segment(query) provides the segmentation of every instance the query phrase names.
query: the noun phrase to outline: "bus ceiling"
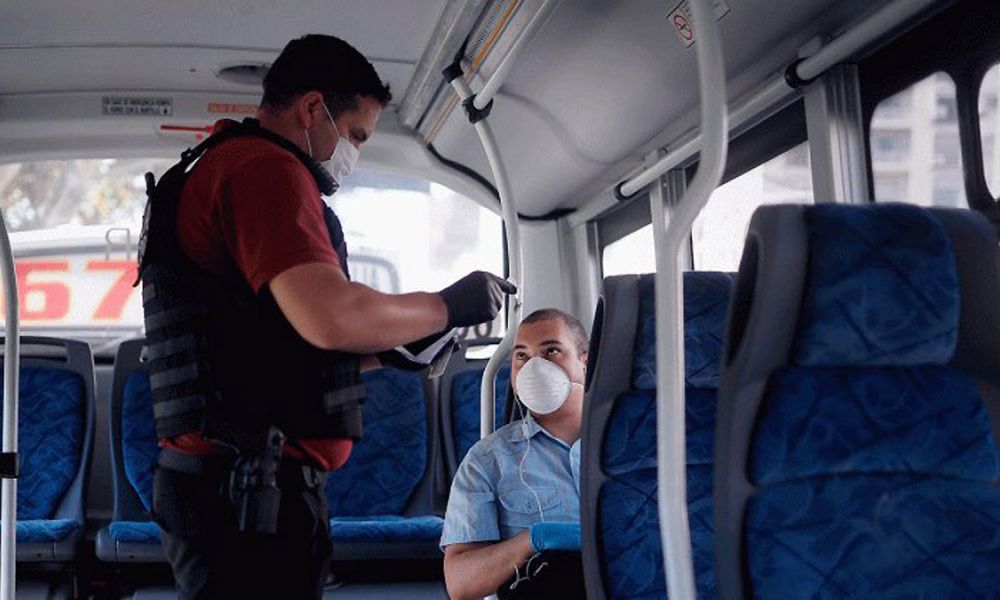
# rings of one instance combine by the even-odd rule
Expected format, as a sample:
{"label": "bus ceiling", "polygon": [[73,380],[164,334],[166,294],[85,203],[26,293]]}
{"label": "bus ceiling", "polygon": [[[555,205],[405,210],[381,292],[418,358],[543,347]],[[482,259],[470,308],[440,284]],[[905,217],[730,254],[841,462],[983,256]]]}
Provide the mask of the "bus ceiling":
{"label": "bus ceiling", "polygon": [[[498,102],[491,118],[523,214],[536,217],[560,209],[587,208],[570,218],[575,222],[597,216],[617,184],[635,173],[650,151],[683,143],[697,127],[695,55],[672,16],[677,2],[557,2],[553,8],[542,0],[410,0],[388,3],[330,2],[288,9],[263,0],[221,2],[193,14],[150,0],[125,4],[103,0],[80,6],[60,0],[39,0],[0,6],[0,78],[0,162],[54,157],[173,156],[188,138],[160,129],[163,124],[199,128],[222,116],[244,116],[260,99],[256,80],[287,40],[310,31],[329,32],[355,42],[392,86],[395,97],[392,115],[386,114],[363,160],[367,165],[423,174],[496,209],[495,198],[473,177],[445,166],[424,147],[430,143],[438,154],[490,179],[488,162],[453,93],[440,78],[440,71],[464,47],[463,67],[474,90],[482,88],[534,22],[542,21],[496,94]],[[716,1],[727,59],[729,97],[732,101],[759,92],[759,84],[781,73],[811,39],[844,35],[883,5],[865,0],[795,0],[776,10],[771,0]],[[122,97],[138,97],[147,107],[121,105]],[[917,18],[950,4],[941,0]],[[153,116],[158,107],[170,115]],[[45,63],[46,70],[25,67]]]}

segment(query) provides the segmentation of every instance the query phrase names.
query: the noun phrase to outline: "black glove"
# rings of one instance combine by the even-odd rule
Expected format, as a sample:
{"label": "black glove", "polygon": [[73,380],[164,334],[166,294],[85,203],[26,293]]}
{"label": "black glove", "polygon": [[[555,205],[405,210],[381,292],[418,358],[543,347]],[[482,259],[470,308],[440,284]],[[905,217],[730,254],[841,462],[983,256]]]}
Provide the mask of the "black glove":
{"label": "black glove", "polygon": [[517,290],[516,286],[499,277],[487,272],[475,271],[457,281],[440,292],[442,298],[447,308],[448,318],[448,327],[465,327],[492,321],[498,314],[503,304],[504,294],[514,294]]}

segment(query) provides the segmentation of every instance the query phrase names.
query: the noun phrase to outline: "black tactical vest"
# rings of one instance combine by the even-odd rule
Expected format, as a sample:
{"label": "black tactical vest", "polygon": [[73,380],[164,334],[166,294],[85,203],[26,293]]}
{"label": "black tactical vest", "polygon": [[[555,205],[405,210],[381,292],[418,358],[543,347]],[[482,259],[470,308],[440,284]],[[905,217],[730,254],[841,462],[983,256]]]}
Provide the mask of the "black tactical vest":
{"label": "black tactical vest", "polygon": [[[172,166],[155,185],[152,174],[147,174],[147,203],[140,246],[139,264],[146,332],[145,354],[150,374],[157,434],[162,439],[193,432],[246,453],[262,446],[269,425],[278,426],[290,440],[347,438],[360,439],[362,432],[361,404],[365,401],[357,354],[319,350],[302,339],[281,312],[267,286],[257,295],[240,275],[224,276],[208,272],[193,263],[180,249],[177,233],[177,214],[184,183],[196,160],[212,147],[233,137],[249,135],[260,137],[293,153],[311,173],[323,194],[334,193],[336,184],[318,163],[288,141],[264,129],[253,119],[246,119],[183,153],[180,162]],[[335,213],[323,204],[325,222],[345,275],[349,276],[343,230]]]}

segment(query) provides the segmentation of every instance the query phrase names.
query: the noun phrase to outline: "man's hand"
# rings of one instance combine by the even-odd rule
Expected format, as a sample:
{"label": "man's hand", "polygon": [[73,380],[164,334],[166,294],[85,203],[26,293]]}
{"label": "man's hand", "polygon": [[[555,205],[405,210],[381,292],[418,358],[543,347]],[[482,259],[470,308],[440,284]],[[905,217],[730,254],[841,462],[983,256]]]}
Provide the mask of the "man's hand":
{"label": "man's hand", "polygon": [[439,293],[446,306],[448,315],[448,327],[465,327],[491,321],[496,317],[503,304],[504,295],[517,293],[516,286],[499,277],[487,272],[475,271],[457,281]]}

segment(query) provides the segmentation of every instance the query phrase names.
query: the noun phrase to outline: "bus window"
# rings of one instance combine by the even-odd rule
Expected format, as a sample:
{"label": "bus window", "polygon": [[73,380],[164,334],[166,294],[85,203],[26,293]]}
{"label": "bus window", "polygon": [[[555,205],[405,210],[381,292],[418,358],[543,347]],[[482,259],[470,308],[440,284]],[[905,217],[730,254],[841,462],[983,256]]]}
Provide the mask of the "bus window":
{"label": "bus window", "polygon": [[655,271],[655,256],[652,232],[652,224],[649,224],[608,245],[604,248],[602,260],[603,275],[607,277],[617,275],[650,273]]}
{"label": "bus window", "polygon": [[698,270],[721,271],[738,271],[747,229],[752,215],[756,208],[765,204],[790,203],[813,204],[813,195],[808,144],[803,143],[718,187],[694,222],[692,232],[694,268]]}
{"label": "bus window", "polygon": [[[813,203],[808,145],[803,143],[717,188],[693,224],[692,232],[694,267],[699,270],[737,271],[747,228],[753,211],[762,204],[775,203]],[[655,268],[654,250],[651,225],[647,225],[608,245],[603,252],[603,276],[654,272]]]}
{"label": "bus window", "polygon": [[1000,99],[1000,63],[990,69],[985,76],[981,86],[979,98],[979,111],[981,138],[984,163],[984,172],[990,192],[996,197],[1000,195]]}
{"label": "bus window", "polygon": [[949,75],[939,72],[880,102],[873,114],[870,130],[870,145],[875,201],[904,202],[925,206],[967,207],[962,169],[955,84]]}
{"label": "bus window", "polygon": [[[24,162],[0,165],[0,199],[10,232],[17,265],[22,323],[25,331],[75,337],[113,347],[116,340],[142,333],[141,295],[131,285],[135,280],[136,249],[145,201],[144,172],[164,173],[175,159],[107,159]],[[390,294],[420,290],[438,291],[473,269],[502,273],[501,221],[498,215],[445,187],[426,181],[359,168],[344,188],[329,200],[342,219],[350,251],[349,263],[353,279]],[[496,336],[500,331],[500,322],[464,333],[470,337]]]}
{"label": "bus window", "polygon": [[[440,290],[471,271],[486,270],[495,273],[503,273],[502,225],[500,216],[444,186],[424,180],[359,167],[339,191],[327,199],[343,223],[351,258],[352,278],[382,291],[393,293]],[[467,338],[497,337],[503,333],[499,319],[490,326],[484,325],[464,333]],[[386,265],[392,269],[391,277],[385,274]]]}

